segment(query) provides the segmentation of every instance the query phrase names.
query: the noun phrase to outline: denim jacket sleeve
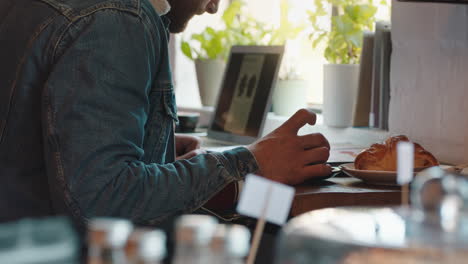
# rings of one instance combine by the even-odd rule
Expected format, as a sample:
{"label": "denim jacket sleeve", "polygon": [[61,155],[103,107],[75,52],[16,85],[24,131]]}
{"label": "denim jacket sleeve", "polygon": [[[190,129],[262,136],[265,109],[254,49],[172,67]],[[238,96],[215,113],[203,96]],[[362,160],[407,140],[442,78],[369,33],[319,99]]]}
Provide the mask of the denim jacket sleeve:
{"label": "denim jacket sleeve", "polygon": [[151,163],[144,161],[145,128],[147,124],[151,103],[149,94],[158,71],[158,55],[163,43],[157,41],[162,29],[150,28],[144,17],[115,10],[101,10],[71,23],[56,46],[55,61],[48,79],[43,101],[45,155],[53,199],[80,221],[96,216],[112,216],[130,218],[136,223],[155,224],[169,216],[192,211],[198,208],[230,182],[242,179],[246,173],[253,172],[257,169],[254,157],[246,148],[240,148],[222,153],[213,153],[197,156],[191,159],[162,164]]}

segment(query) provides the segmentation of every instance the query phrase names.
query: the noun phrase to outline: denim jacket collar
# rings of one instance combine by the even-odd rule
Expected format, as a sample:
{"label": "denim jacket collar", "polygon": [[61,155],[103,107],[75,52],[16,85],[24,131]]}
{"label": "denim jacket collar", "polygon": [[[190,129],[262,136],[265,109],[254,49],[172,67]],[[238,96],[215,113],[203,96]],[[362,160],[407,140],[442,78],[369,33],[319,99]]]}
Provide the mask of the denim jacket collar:
{"label": "denim jacket collar", "polygon": [[158,15],[162,16],[168,13],[171,7],[167,0],[150,0],[150,2],[154,8]]}

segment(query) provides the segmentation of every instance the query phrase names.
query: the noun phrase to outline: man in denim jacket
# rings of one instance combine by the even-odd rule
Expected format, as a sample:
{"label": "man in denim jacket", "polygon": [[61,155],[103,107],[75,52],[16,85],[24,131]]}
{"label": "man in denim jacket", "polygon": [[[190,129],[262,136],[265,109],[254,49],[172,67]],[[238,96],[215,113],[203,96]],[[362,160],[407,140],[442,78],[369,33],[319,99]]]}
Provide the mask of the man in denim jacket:
{"label": "man in denim jacket", "polygon": [[231,182],[242,180],[247,173],[255,173],[283,183],[294,184],[309,178],[330,173],[330,168],[323,164],[329,157],[329,144],[321,134],[297,136],[298,129],[308,123],[313,125],[316,117],[306,110],[301,110],[274,132],[249,146],[218,153],[204,153],[198,150],[198,141],[189,137],[174,136],[174,122],[177,118],[167,45],[168,33],[182,31],[191,17],[207,12],[216,13],[219,0],[0,0],[0,221],[59,214],[70,215],[78,224],[85,224],[87,219],[97,216],[112,216],[128,218],[139,224],[156,224],[170,216],[194,211]]}

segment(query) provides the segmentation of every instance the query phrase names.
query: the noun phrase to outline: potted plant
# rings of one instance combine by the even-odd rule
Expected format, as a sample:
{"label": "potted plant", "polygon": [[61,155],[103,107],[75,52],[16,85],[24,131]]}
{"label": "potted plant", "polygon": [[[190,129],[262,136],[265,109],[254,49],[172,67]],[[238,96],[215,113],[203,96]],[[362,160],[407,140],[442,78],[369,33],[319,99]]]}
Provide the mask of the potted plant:
{"label": "potted plant", "polygon": [[[309,20],[313,30],[311,36],[313,49],[323,42],[326,46],[324,55],[329,64],[324,65],[324,95],[323,112],[325,124],[336,127],[346,127],[351,125],[354,104],[358,88],[359,64],[364,31],[372,31],[375,21],[375,15],[377,11],[377,7],[373,4],[373,0],[314,0],[316,7],[315,12],[309,12]],[[327,28],[320,24],[320,18],[329,17],[330,6],[332,11],[331,20],[331,27]]]}
{"label": "potted plant", "polygon": [[212,27],[205,28],[203,32],[198,34],[192,34],[189,40],[183,40],[181,44],[181,50],[187,57],[195,62],[195,66],[200,94],[201,99],[203,106],[214,106],[218,93],[225,67],[226,60],[232,45],[256,45],[269,44],[271,33],[264,24],[247,15],[241,15],[245,4],[242,0],[234,0],[224,12],[222,16],[222,24],[221,29],[215,29]]}
{"label": "potted plant", "polygon": [[190,47],[187,41],[182,41],[182,50],[185,55],[194,61],[200,96],[201,101],[203,106],[214,106],[222,79],[225,66],[225,58],[228,51],[227,46],[226,38],[225,36],[226,32],[222,30],[216,30],[209,26],[205,31],[199,34],[194,34],[190,37],[192,41],[198,41],[199,45],[198,49]]}
{"label": "potted plant", "polygon": [[[201,101],[203,106],[213,106],[216,102],[218,92],[222,79],[225,66],[225,61],[230,47],[226,29],[217,30],[211,27],[207,27],[202,33],[190,35],[190,40],[183,40],[181,43],[181,49],[184,55],[194,61]],[[222,19],[225,19],[226,13],[229,12],[229,7],[224,14]]]}

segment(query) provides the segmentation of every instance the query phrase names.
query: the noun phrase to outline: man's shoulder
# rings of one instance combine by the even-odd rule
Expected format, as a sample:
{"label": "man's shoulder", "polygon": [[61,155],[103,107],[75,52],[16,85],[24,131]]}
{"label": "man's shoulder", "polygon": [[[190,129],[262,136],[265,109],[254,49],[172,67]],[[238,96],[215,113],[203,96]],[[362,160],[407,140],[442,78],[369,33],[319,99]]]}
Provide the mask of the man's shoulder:
{"label": "man's shoulder", "polygon": [[89,15],[99,10],[108,9],[115,9],[132,13],[136,15],[140,13],[142,2],[146,0],[38,0],[50,5],[69,19],[72,20],[85,16]]}

